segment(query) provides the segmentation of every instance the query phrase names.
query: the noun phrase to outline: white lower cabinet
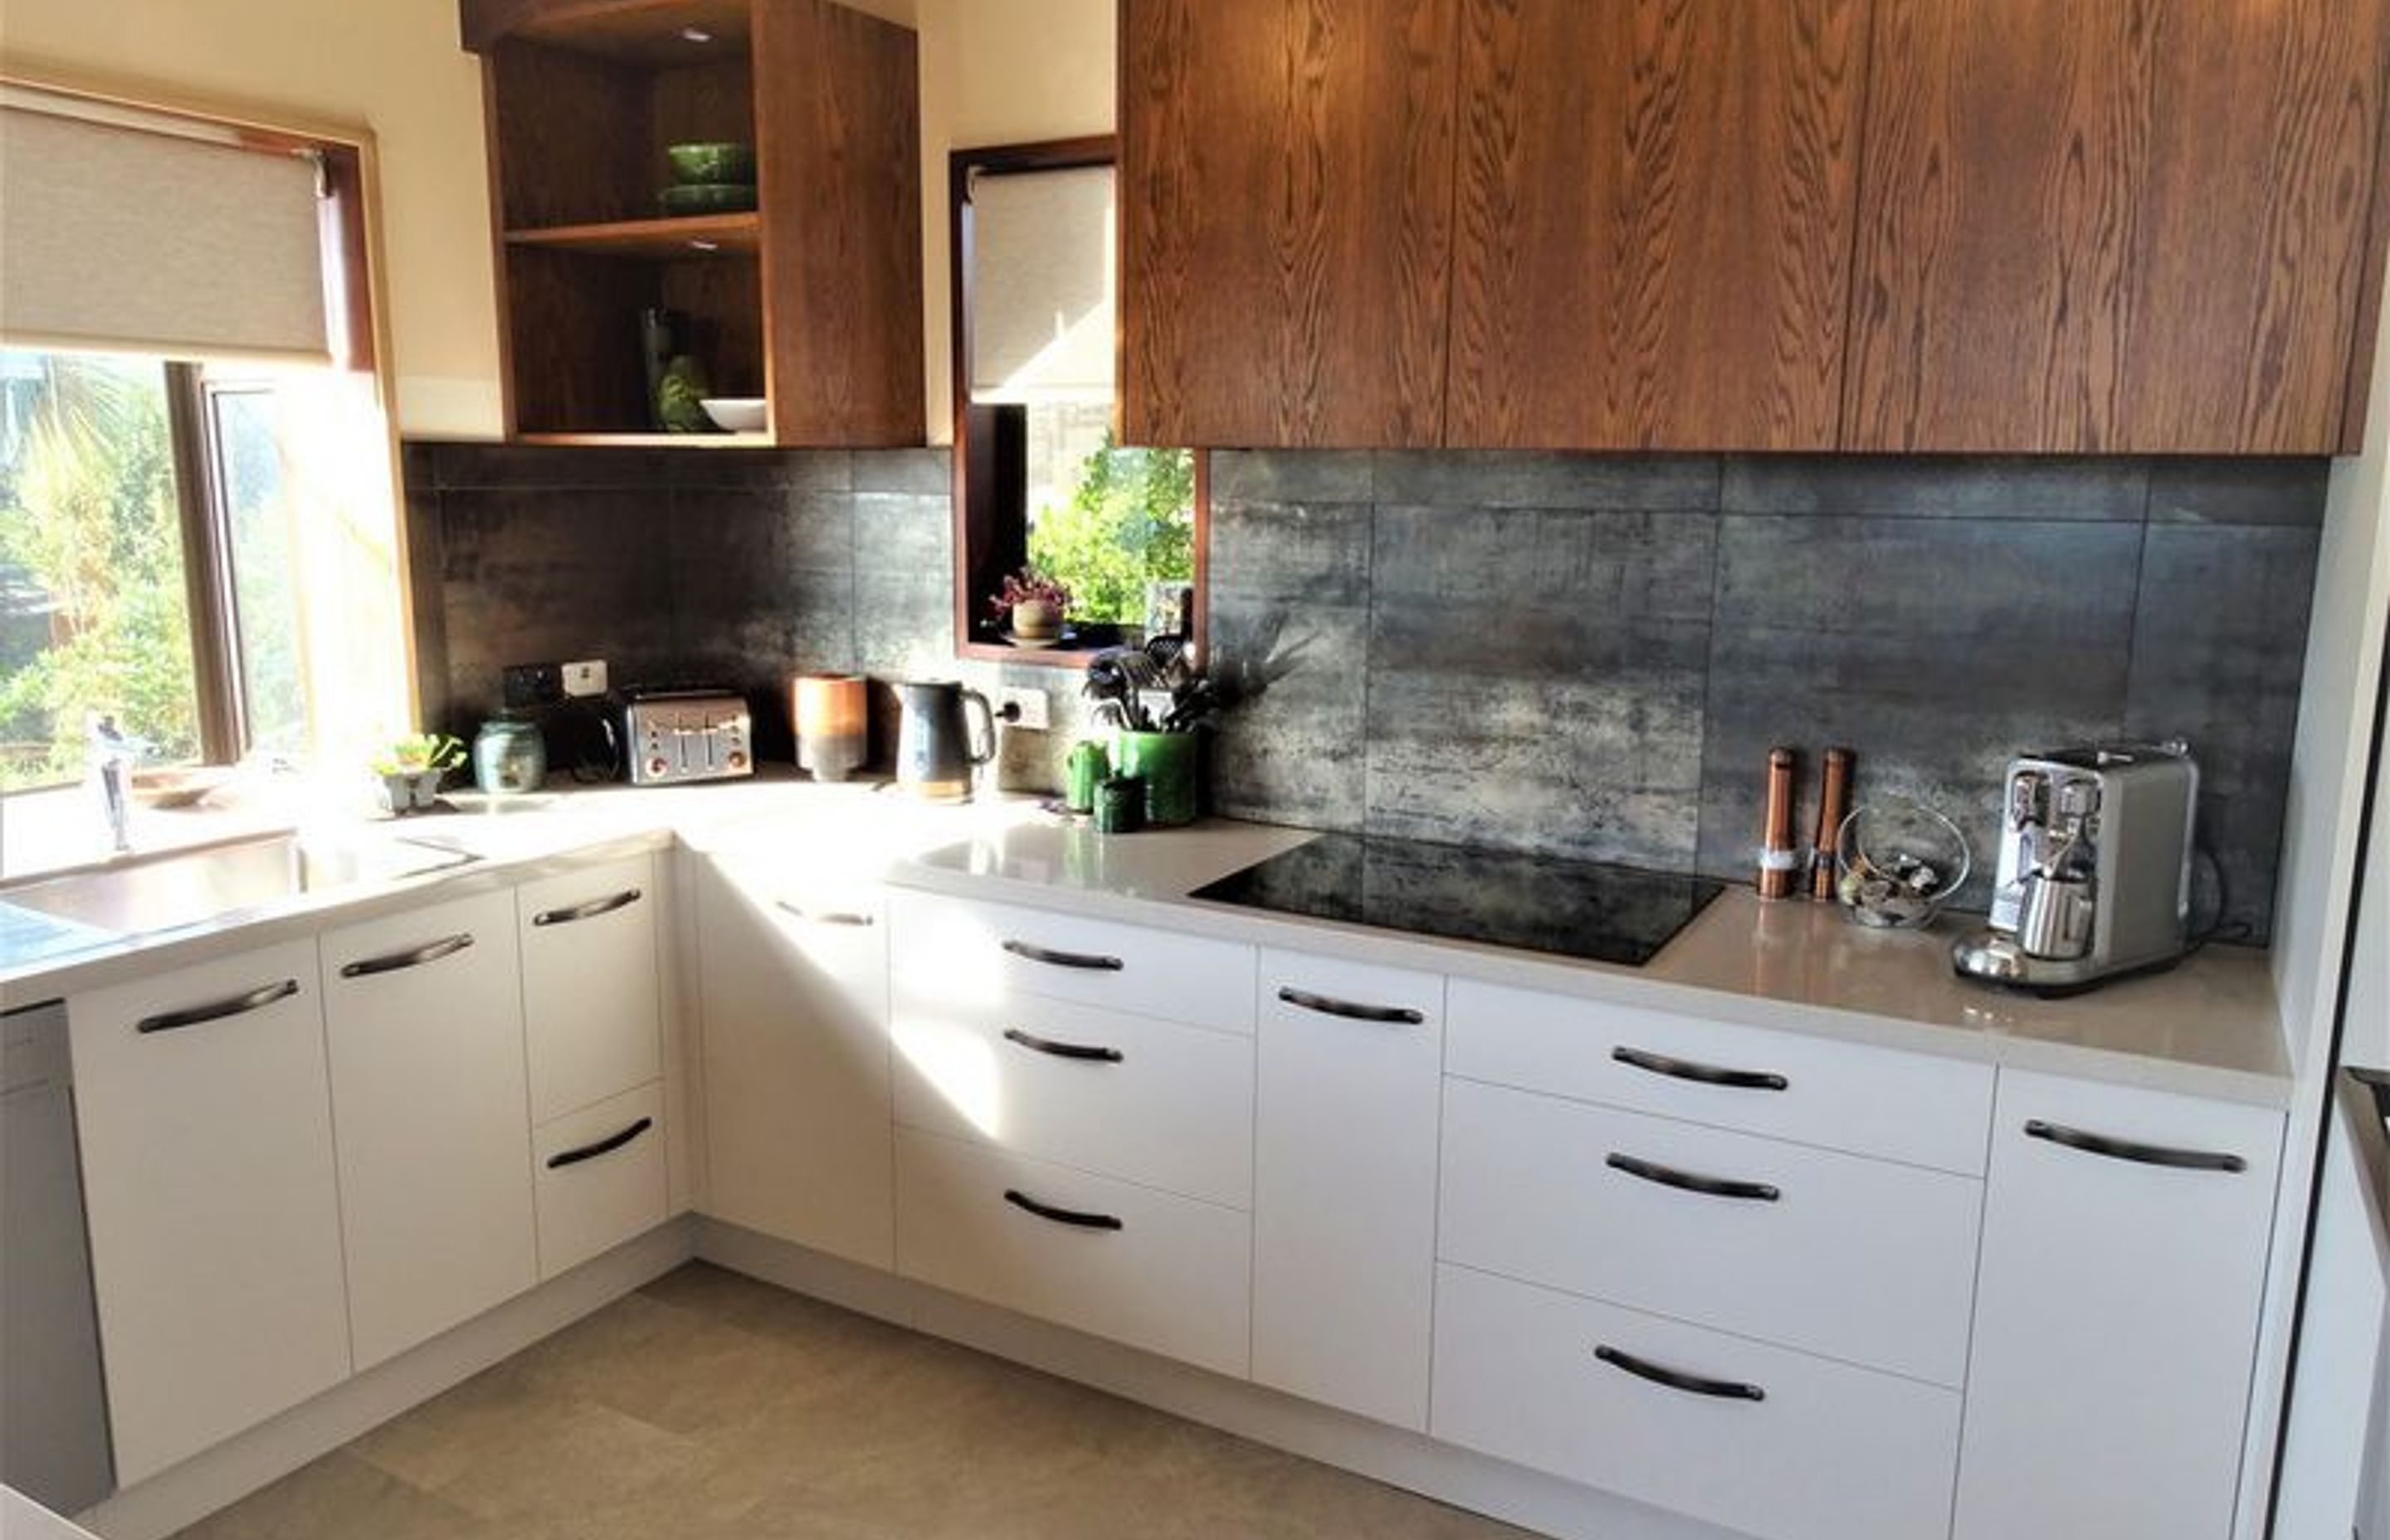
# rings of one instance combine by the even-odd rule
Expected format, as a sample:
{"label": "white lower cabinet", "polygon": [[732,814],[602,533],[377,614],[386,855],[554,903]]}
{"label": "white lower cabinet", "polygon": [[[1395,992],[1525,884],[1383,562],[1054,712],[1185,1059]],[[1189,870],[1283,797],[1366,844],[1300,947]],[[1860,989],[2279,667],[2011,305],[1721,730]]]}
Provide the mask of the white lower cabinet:
{"label": "white lower cabinet", "polygon": [[894,1265],[886,903],[877,884],[805,881],[772,863],[716,859],[697,864],[699,968],[708,1175],[705,1212],[734,1224],[884,1270]]}
{"label": "white lower cabinet", "polygon": [[663,1223],[668,1215],[667,1171],[664,1158],[662,1086],[657,1082],[542,1124],[533,1136],[539,1277],[550,1278]]}
{"label": "white lower cabinet", "polygon": [[360,1371],[503,1302],[537,1281],[520,985],[513,894],[500,892],[443,903],[327,932],[321,939],[325,1009],[353,1355]]}
{"label": "white lower cabinet", "polygon": [[2018,1072],[2002,1072],[1997,1108],[1957,1513],[1957,1540],[2077,1535],[2103,1540],[2220,1540],[2230,1534],[2284,1117],[2277,1111]]}
{"label": "white lower cabinet", "polygon": [[[1433,1436],[1768,1540],[1927,1540],[1947,1534],[1961,1416],[1958,1392],[1447,1264],[1438,1274]],[[2002,1532],[2007,1540],[2109,1540],[2104,1530],[2022,1528]]]}
{"label": "white lower cabinet", "polygon": [[135,1482],[339,1383],[352,1369],[317,947],[312,937],[71,996],[67,1002],[89,1231],[118,1481]]}
{"label": "white lower cabinet", "polygon": [[596,865],[524,884],[516,891],[532,1122],[541,1123],[654,1081],[662,1072],[657,884],[652,857],[640,855]]}
{"label": "white lower cabinet", "polygon": [[1255,1149],[1253,1375],[1264,1384],[1386,1422],[1420,1431],[1427,1426],[1435,1240],[1444,994],[1443,976],[1266,950],[1261,956]]}
{"label": "white lower cabinet", "polygon": [[1246,1213],[979,1145],[902,1128],[896,1136],[898,1271],[941,1288],[1231,1376],[1244,1377],[1249,1364],[1251,1226]]}

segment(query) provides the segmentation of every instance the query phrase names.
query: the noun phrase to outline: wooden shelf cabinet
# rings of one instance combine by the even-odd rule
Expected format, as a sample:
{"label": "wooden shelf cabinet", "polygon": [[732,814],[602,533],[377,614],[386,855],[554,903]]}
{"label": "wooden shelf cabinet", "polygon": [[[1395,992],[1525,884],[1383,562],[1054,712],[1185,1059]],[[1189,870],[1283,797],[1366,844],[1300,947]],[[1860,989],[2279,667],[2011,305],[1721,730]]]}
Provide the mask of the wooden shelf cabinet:
{"label": "wooden shelf cabinet", "polygon": [[[690,318],[686,348],[704,364],[712,394],[767,398],[770,427],[760,442],[787,445],[875,446],[922,443],[918,83],[913,32],[825,0],[462,0],[463,39],[482,55],[497,241],[509,436],[542,442],[685,443],[713,447],[754,436],[654,434],[640,350],[639,312],[664,306]],[[757,211],[687,217],[661,216],[668,143],[727,140],[754,144],[760,164]]]}

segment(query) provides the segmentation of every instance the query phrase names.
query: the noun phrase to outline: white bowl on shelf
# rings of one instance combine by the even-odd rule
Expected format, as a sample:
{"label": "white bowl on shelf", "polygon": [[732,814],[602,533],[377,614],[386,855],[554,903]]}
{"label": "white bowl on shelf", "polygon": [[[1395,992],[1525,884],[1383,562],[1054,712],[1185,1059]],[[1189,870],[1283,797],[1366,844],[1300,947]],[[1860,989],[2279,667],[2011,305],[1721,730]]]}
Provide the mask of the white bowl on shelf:
{"label": "white bowl on shelf", "polygon": [[729,432],[760,432],[765,430],[767,418],[767,401],[764,398],[700,398],[700,406],[718,428]]}

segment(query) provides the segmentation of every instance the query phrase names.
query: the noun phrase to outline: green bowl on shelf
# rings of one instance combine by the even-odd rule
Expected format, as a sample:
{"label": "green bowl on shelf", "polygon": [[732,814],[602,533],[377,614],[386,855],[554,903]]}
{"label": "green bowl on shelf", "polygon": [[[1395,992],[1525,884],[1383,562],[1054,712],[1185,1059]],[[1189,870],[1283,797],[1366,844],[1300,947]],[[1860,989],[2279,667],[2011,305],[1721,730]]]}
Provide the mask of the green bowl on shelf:
{"label": "green bowl on shelf", "polygon": [[676,181],[685,185],[726,184],[752,185],[756,179],[756,159],[752,146],[742,142],[695,142],[667,146],[665,156]]}
{"label": "green bowl on shelf", "polygon": [[664,189],[660,196],[664,212],[673,215],[692,215],[742,212],[756,209],[758,189],[752,184],[713,183],[677,186]]}

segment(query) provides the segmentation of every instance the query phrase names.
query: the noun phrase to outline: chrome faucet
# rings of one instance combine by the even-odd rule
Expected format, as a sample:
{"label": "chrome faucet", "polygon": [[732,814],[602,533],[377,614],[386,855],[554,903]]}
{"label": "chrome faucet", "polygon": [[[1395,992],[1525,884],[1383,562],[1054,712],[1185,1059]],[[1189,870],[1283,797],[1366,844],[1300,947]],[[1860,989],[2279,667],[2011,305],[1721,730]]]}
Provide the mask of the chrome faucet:
{"label": "chrome faucet", "polygon": [[89,734],[91,766],[111,837],[112,853],[125,854],[133,849],[129,835],[129,776],[142,745],[121,730],[113,714],[98,713],[91,717]]}

